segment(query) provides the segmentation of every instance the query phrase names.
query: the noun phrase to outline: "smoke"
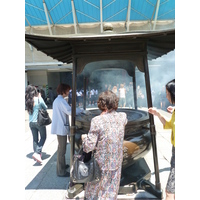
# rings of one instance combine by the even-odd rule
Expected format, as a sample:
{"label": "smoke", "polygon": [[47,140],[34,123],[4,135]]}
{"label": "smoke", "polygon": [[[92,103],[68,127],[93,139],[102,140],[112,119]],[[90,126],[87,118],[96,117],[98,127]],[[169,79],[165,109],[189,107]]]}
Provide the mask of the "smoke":
{"label": "smoke", "polygon": [[109,86],[110,88],[108,89],[112,90],[113,86],[118,86],[116,85],[124,84],[125,83],[126,85],[130,82],[132,81],[132,77],[130,77],[126,71],[127,70],[121,69],[110,69],[108,70],[98,70],[93,72],[90,78],[90,87],[95,87],[100,90],[103,91],[104,91],[105,87],[106,84],[108,88]]}
{"label": "smoke", "polygon": [[[118,86],[119,89],[121,83],[125,84],[125,87],[128,87],[130,82],[134,81],[132,78],[123,67],[123,66],[131,64],[127,61],[113,60],[114,61],[101,61],[93,63],[90,63],[85,67],[83,72],[90,75],[89,79],[87,83],[87,89],[91,90],[92,89],[98,89],[98,92],[105,91],[105,84],[112,90],[113,86]],[[151,88],[153,104],[156,108],[160,106],[160,98],[165,98],[166,100],[165,87],[166,83],[175,78],[175,51],[172,51],[167,54],[161,57],[154,60],[148,62],[150,77]],[[145,97],[145,101],[144,106],[146,106],[146,93],[145,78],[144,73],[139,71],[136,66],[135,74],[136,72],[136,87],[139,86]],[[102,69],[99,69],[99,66],[102,67]],[[114,65],[116,68],[112,69]],[[94,68],[99,70],[93,70]],[[163,92],[165,94],[160,94]]]}
{"label": "smoke", "polygon": [[118,85],[116,84],[120,84],[125,83],[126,84],[132,81],[132,77],[130,77],[125,69],[125,68],[129,68],[129,69],[134,66],[132,62],[125,60],[106,60],[104,61],[99,61],[87,64],[84,69],[82,73],[83,75],[84,73],[87,77],[89,74],[89,80],[88,87],[101,90],[104,90],[105,85],[111,86],[112,87]]}
{"label": "smoke", "polygon": [[[163,56],[152,61],[150,61],[148,62],[149,66],[150,80],[151,86],[151,90],[153,102],[153,106],[164,109],[166,109],[170,104],[166,98],[166,92],[165,85],[170,81],[173,79],[175,79],[175,50],[174,50]],[[161,105],[161,100],[163,103],[162,108]]]}
{"label": "smoke", "polygon": [[169,81],[175,78],[175,50],[174,50],[163,56],[152,61],[150,61],[148,62],[149,66],[150,80],[151,84],[151,88],[156,91],[158,91],[162,90],[162,87],[166,85]]}

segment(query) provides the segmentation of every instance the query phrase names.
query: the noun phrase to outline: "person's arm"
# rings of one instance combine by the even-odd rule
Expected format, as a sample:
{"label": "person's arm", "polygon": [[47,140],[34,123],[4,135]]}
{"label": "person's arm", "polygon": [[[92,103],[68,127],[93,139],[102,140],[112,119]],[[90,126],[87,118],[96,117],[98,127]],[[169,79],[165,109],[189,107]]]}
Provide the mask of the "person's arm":
{"label": "person's arm", "polygon": [[69,106],[69,105],[65,99],[62,99],[60,103],[61,109],[66,115],[71,115],[71,106]]}
{"label": "person's arm", "polygon": [[41,106],[41,108],[43,108],[45,110],[48,108],[43,99],[40,94],[38,97],[39,98],[39,102]]}
{"label": "person's arm", "polygon": [[96,124],[92,118],[91,123],[90,129],[88,134],[85,134],[81,135],[82,143],[83,147],[83,151],[87,153],[95,149],[98,137],[98,129],[96,125]]}
{"label": "person's arm", "polygon": [[[66,102],[68,101],[64,100],[60,103],[62,103],[62,110],[65,114],[70,115],[71,115],[71,106]],[[84,109],[76,108],[76,115],[79,115],[83,110]]]}
{"label": "person's arm", "polygon": [[148,110],[149,113],[158,117],[162,124],[165,125],[166,121],[167,120],[163,117],[165,116],[162,116],[158,110],[154,108],[150,107]]}
{"label": "person's arm", "polygon": [[81,113],[89,115],[88,113],[89,113],[89,110],[87,113],[86,109],[85,111],[81,108],[77,107],[79,108],[76,108],[76,115],[82,114]]}

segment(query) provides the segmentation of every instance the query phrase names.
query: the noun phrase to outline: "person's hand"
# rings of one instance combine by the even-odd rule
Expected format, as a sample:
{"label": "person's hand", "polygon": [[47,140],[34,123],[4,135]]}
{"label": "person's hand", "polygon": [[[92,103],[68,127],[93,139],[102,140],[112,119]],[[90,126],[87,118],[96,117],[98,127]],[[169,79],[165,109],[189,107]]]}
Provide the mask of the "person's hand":
{"label": "person's hand", "polygon": [[82,134],[81,137],[82,141],[83,140],[87,137],[87,134]]}
{"label": "person's hand", "polygon": [[156,108],[150,107],[148,110],[149,113],[153,115],[158,116],[159,114],[159,113]]}
{"label": "person's hand", "polygon": [[81,114],[87,115],[91,115],[92,113],[88,110],[82,110]]}
{"label": "person's hand", "polygon": [[168,112],[171,113],[174,111],[175,107],[169,106],[167,109]]}

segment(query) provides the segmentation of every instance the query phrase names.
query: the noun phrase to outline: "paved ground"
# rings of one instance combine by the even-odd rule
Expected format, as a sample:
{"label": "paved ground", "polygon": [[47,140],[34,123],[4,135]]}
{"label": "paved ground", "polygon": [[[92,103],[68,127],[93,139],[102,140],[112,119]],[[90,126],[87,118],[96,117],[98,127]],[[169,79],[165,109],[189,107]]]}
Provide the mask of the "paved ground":
{"label": "paved ground", "polygon": [[[51,129],[51,125],[47,125],[47,139],[43,148],[43,163],[41,164],[36,163],[32,158],[33,151],[32,142],[32,137],[31,132],[28,125],[28,115],[26,111],[25,112],[25,157],[25,200],[65,200],[66,188],[69,181],[69,178],[56,177],[56,169],[57,147],[57,139],[55,135],[51,135],[50,131]],[[170,168],[171,148],[170,137],[171,135],[169,130],[163,130],[161,122],[155,116],[155,120],[157,135],[157,145],[159,166],[161,186],[163,190],[163,195],[165,198],[165,186],[167,181]],[[118,195],[118,199],[145,199],[143,198],[155,199],[154,196],[144,191],[140,190],[135,195],[135,193],[124,195]],[[151,171],[151,182],[155,185],[155,177],[153,161],[153,155],[152,150],[144,157]],[[66,161],[69,165],[69,159],[70,145],[67,145],[68,151],[67,149]],[[74,198],[77,199],[82,199],[84,195],[84,190]],[[164,115],[170,118],[170,114],[166,112],[161,111]],[[52,115],[52,111],[50,108],[48,111],[51,117]]]}

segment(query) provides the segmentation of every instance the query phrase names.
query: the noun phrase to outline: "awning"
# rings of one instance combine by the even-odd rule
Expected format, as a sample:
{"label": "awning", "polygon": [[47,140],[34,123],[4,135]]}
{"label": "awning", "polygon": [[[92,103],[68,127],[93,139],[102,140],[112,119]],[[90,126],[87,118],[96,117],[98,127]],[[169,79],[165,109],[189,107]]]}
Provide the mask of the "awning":
{"label": "awning", "polygon": [[79,55],[79,56],[98,54],[102,51],[98,48],[102,48],[103,53],[107,52],[108,53],[112,52],[117,53],[121,53],[122,49],[115,48],[119,46],[124,49],[124,52],[134,53],[132,54],[141,53],[147,51],[147,56],[148,60],[155,59],[175,49],[175,29],[171,30],[161,31],[148,31],[136,33],[109,34],[91,35],[84,35],[48,36],[44,36],[32,34],[25,34],[25,39],[29,44],[33,45],[36,49],[57,60],[68,64],[73,62],[73,56]]}

